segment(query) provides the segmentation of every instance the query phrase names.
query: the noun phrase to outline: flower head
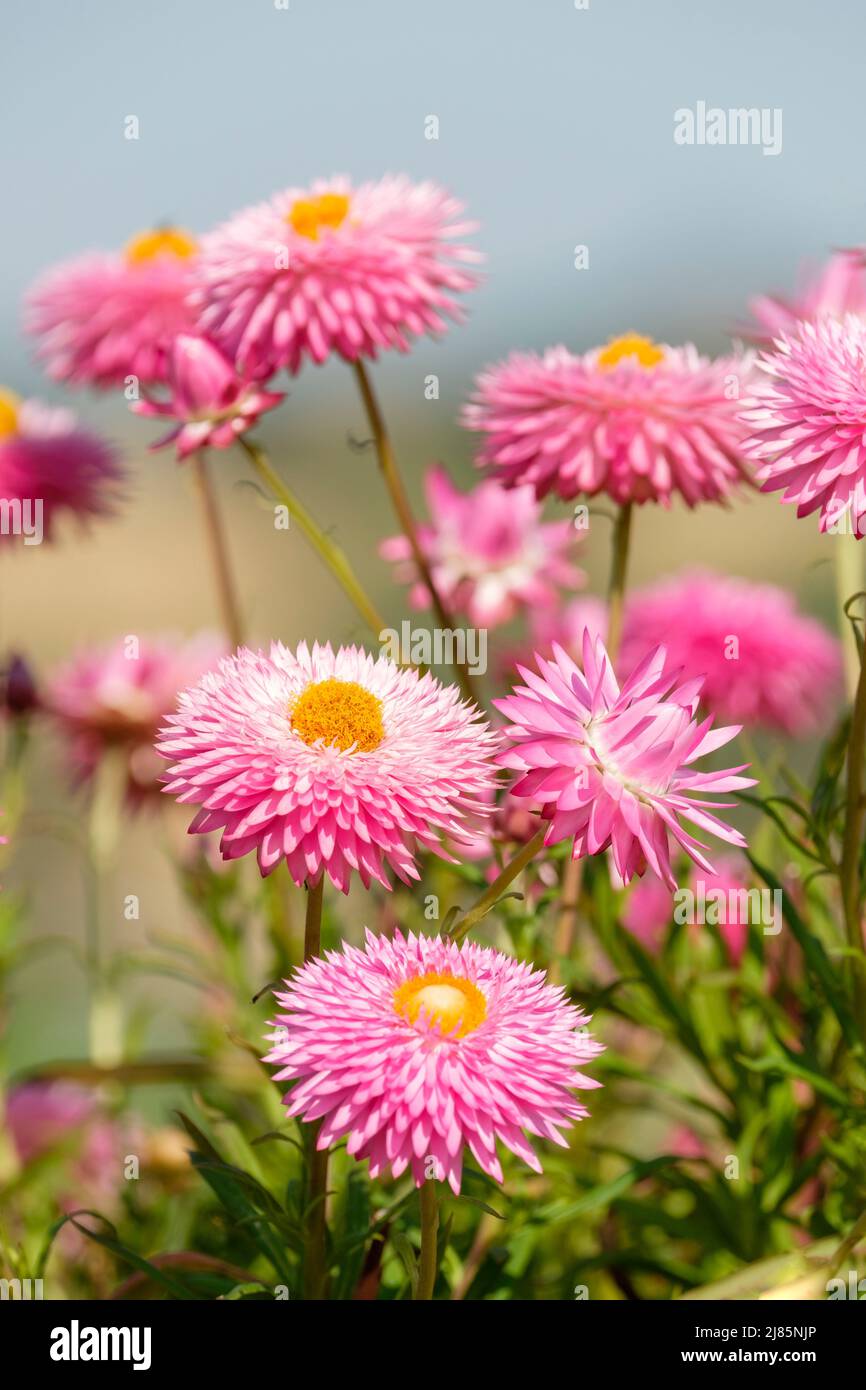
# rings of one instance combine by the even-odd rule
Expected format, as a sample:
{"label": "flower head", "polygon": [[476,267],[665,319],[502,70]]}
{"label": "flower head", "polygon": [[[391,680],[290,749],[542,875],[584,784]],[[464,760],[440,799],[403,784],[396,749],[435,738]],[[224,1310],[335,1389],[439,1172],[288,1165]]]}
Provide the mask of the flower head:
{"label": "flower head", "polygon": [[467,942],[460,946],[440,937],[377,937],[368,931],[363,951],[349,946],[307,963],[276,997],[281,1007],[266,1060],[280,1068],[274,1079],[297,1082],[284,1100],[290,1115],[323,1122],[317,1142],[321,1149],[348,1135],[348,1154],[368,1160],[373,1178],[389,1168],[396,1179],[409,1167],[418,1187],[431,1171],[459,1193],[465,1145],[485,1172],[501,1183],[503,1175],[495,1144],[498,1140],[537,1172],[542,1168],[524,1132],[567,1146],[560,1130],[588,1113],[570,1092],[600,1085],[578,1069],[602,1050],[583,1030],[588,1019],[567,1002],[562,990],[548,985],[542,972],[492,949]]}
{"label": "flower head", "polygon": [[457,690],[359,649],[301,644],[295,653],[275,641],[267,655],[242,649],[181,696],[178,712],[167,720],[157,749],[173,763],[165,790],[201,807],[190,827],[191,834],[222,830],[222,857],[232,860],[256,849],[261,872],[268,875],[284,857],[294,881],[316,883],[324,871],[345,892],[354,869],[367,887],[373,879],[387,886],[386,863],[403,881],[419,877],[414,858],[419,847],[441,853],[440,836],[465,840],[476,816],[488,813],[485,797],[497,778],[490,759],[498,744],[472,706],[462,704]]}
{"label": "flower head", "polygon": [[[81,427],[70,410],[51,408],[33,399],[21,401],[12,393],[0,390],[0,499],[21,507],[26,545],[31,531],[41,539],[53,540],[58,519],[66,513],[81,521],[110,514],[117,508],[123,474],[115,450],[97,435]],[[0,542],[16,539],[15,529],[2,528]]]}
{"label": "flower head", "polygon": [[52,675],[44,704],[56,717],[69,742],[72,764],[78,781],[90,780],[103,754],[113,750],[123,754],[127,760],[128,796],[133,803],[159,791],[159,774],[163,767],[152,746],[162,720],[174,709],[179,692],[209,669],[226,651],[222,640],[205,634],[184,642],[173,638],[145,639],[131,638],[84,650]]}
{"label": "flower head", "polygon": [[[531,487],[507,491],[494,481],[485,481],[467,493],[458,492],[441,466],[427,472],[426,489],[431,524],[419,528],[419,539],[430,564],[437,589],[449,610],[466,613],[473,624],[489,628],[509,621],[522,607],[536,611],[556,605],[559,586],[577,587],[583,576],[568,558],[577,534],[569,521],[543,522]],[[383,542],[379,553],[398,564],[398,576],[415,584],[411,595],[417,607],[430,603],[427,587],[418,581],[408,538],[401,535]]]}
{"label": "flower head", "polygon": [[669,672],[679,668],[687,676],[703,677],[700,700],[706,711],[748,726],[760,725],[799,736],[825,719],[838,694],[841,672],[840,643],[817,622],[798,613],[791,595],[780,588],[696,570],[630,594],[626,609],[620,665],[623,671],[631,670],[648,652],[665,643]]}
{"label": "flower head", "polygon": [[825,316],[844,318],[849,312],[866,316],[866,248],[860,247],[835,251],[818,273],[808,278],[793,298],[765,295],[754,297],[749,303],[759,327],[748,335],[769,347],[780,334],[794,331],[799,320],[816,320]]}
{"label": "flower head", "polygon": [[180,229],[168,227],[144,232],[132,239],[122,253],[93,253],[56,266],[40,277],[26,297],[25,329],[39,340],[38,354],[53,379],[103,388],[123,385],[129,375],[146,385],[165,380],[168,348],[176,334],[193,329],[194,317],[188,303],[197,251],[196,241]]}
{"label": "flower head", "polygon": [[204,239],[197,298],[202,310],[201,326],[248,375],[263,376],[284,365],[295,374],[307,357],[319,365],[333,352],[351,361],[394,347],[405,351],[413,337],[446,329],[446,316],[459,321],[462,312],[453,295],[472,288],[477,279],[466,267],[475,254],[453,241],[473,229],[457,220],[462,206],[432,183],[413,184],[403,177],[388,177],[355,188],[344,178],[316,182],[310,190],[293,188],[237,215]]}
{"label": "flower head", "polygon": [[181,460],[202,448],[228,448],[242,434],[254,426],[262,414],[280,404],[285,394],[265,391],[260,384],[241,378],[221,351],[207,339],[198,335],[180,334],[174,340],[168,354],[167,376],[170,396],[163,400],[145,398],[133,404],[132,410],[140,415],[167,417],[180,422],[168,434],[151,446],[154,450],[175,443]]}
{"label": "flower head", "polygon": [[847,524],[859,540],[866,534],[866,326],[866,319],[852,314],[843,319],[824,318],[814,323],[803,322],[789,335],[782,335],[772,352],[763,355],[759,365],[772,380],[756,389],[743,418],[752,429],[746,451],[761,464],[759,475],[763,491],[785,490],[781,501],[796,502],[799,518],[820,510],[819,531],[840,530]]}
{"label": "flower head", "polygon": [[700,356],[694,347],[666,347],[634,334],[630,334],[578,357],[560,346],[538,354],[516,354],[479,376],[476,393],[464,413],[464,424],[485,436],[478,458],[508,488],[532,483],[539,498],[553,491],[564,499],[604,492],[618,503],[655,501],[668,505],[676,492],[692,507],[700,501],[722,501],[746,474],[739,449],[744,430],[738,420],[740,387],[749,369],[748,360],[734,357],[712,361]]}
{"label": "flower head", "polygon": [[673,889],[677,886],[671,868],[671,838],[701,867],[713,872],[702,851],[708,848],[683,828],[682,819],[733,844],[744,845],[744,838],[711,813],[732,805],[696,799],[694,792],[732,792],[753,784],[753,779],[739,777],[742,767],[699,773],[690,766],[700,757],[728,743],[739,731],[737,726],[712,730],[712,717],[699,724],[694,719],[701,682],[697,678],[677,687],[675,675],[666,674],[666,651],[660,646],[643,660],[620,689],[602,641],[586,632],[583,639],[583,673],[559,645],[550,661],[537,657],[538,674],[520,667],[525,684],[495,705],[513,722],[506,732],[515,742],[498,760],[521,774],[511,791],[540,804],[549,823],[547,844],[573,838],[575,859],[611,848],[615,870],[624,883],[649,868]]}

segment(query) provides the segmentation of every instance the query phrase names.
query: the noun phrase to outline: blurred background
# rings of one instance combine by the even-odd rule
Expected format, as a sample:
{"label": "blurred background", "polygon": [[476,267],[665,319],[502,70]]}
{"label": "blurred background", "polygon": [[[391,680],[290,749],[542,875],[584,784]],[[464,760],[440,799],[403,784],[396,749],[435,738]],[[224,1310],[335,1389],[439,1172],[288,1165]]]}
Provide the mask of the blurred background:
{"label": "blurred background", "polygon": [[[209,570],[188,477],[169,454],[147,455],[155,430],[113,397],[70,393],[44,381],[19,330],[21,293],[52,262],[92,249],[118,247],[139,230],[168,218],[198,233],[281,187],[342,171],[358,182],[391,171],[440,182],[458,195],[480,227],[473,241],[485,256],[485,283],[467,302],[469,321],[444,339],[383,360],[373,373],[416,504],[425,465],[439,458],[468,485],[475,441],[455,423],[476,371],[514,348],[540,349],[560,342],[581,351],[631,328],[672,344],[690,339],[709,354],[726,351],[753,293],[792,289],[802,269],[864,238],[862,61],[866,11],[840,0],[817,7],[809,0],[729,0],[724,6],[680,0],[593,0],[582,10],[570,0],[443,0],[431,7],[386,0],[180,0],[84,0],[76,6],[31,0],[5,12],[0,103],[5,139],[4,255],[0,272],[0,381],[18,392],[68,404],[123,446],[130,474],[130,497],[120,517],[53,545],[0,554],[1,647],[24,652],[41,675],[80,644],[107,637],[216,626]],[[347,551],[386,616],[396,624],[406,608],[375,548],[393,529],[370,452],[352,447],[366,432],[350,372],[336,362],[293,380],[288,403],[257,431],[301,497]],[[788,585],[805,608],[829,620],[834,595],[829,545],[775,498],[752,496],[730,510],[642,512],[635,527],[632,582],[699,563]],[[214,460],[248,625],[256,640],[361,639],[352,610],[296,532],[278,532],[233,453]],[[80,932],[82,886],[74,859],[38,827],[69,794],[58,746],[40,750],[33,830],[19,846],[5,882],[28,896],[33,934]],[[14,1066],[84,1049],[83,985],[59,958],[20,973],[8,1044]],[[154,822],[141,818],[125,835],[111,891],[117,948],[182,911]],[[674,111],[702,100],[709,105],[782,108],[784,141],[776,158],[755,147],[679,147],[673,142]],[[610,525],[594,517],[582,557],[594,593],[604,590]],[[164,1046],[178,1027],[169,986],[156,1040]],[[125,922],[120,908],[126,893],[142,894],[142,922]],[[440,399],[425,400],[424,380],[439,375]],[[575,246],[588,246],[589,268],[574,269]],[[139,118],[139,140],[123,138],[129,115]],[[425,139],[427,117],[439,118],[439,139]]]}

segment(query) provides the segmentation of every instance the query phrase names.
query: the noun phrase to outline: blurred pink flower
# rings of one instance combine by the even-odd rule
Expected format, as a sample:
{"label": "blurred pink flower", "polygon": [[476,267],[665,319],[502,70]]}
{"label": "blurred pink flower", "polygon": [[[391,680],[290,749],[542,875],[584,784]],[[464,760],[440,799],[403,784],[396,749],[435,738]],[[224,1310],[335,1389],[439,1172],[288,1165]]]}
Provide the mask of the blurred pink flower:
{"label": "blurred pink flower", "polygon": [[[537,613],[553,607],[558,601],[558,586],[577,588],[584,576],[568,557],[578,536],[569,520],[543,522],[531,487],[507,491],[494,481],[484,481],[466,494],[457,490],[442,467],[428,469],[425,485],[431,524],[419,528],[419,538],[439,593],[449,610],[463,613],[478,627],[493,627],[511,620],[522,607]],[[408,539],[401,535],[383,541],[379,554],[397,564],[397,579],[413,584],[411,599],[416,608],[430,603],[427,587],[418,580]]]}
{"label": "blurred pink flower", "polygon": [[600,1085],[579,1069],[603,1049],[586,1031],[587,1019],[532,966],[475,943],[396,933],[391,940],[368,932],[363,950],[348,947],[305,964],[276,996],[280,1008],[266,1061],[279,1068],[274,1080],[296,1082],[284,1099],[289,1116],[322,1121],[316,1144],[321,1150],[348,1135],[347,1153],[368,1161],[373,1178],[389,1169],[396,1180],[409,1168],[417,1187],[426,1180],[431,1159],[434,1177],[460,1192],[464,1146],[487,1175],[503,1182],[497,1140],[537,1173],[542,1167],[524,1131],[567,1147],[561,1129],[586,1116],[587,1110],[570,1092]]}
{"label": "blurred pink flower", "polygon": [[752,365],[747,357],[737,356],[711,361],[700,356],[693,346],[669,347],[631,333],[578,357],[561,346],[538,354],[516,354],[479,376],[476,392],[463,414],[464,425],[484,435],[477,461],[507,487],[532,484],[539,499],[554,490],[562,499],[605,493],[618,503],[651,501],[669,505],[673,494],[680,494],[690,507],[701,501],[722,501],[747,474],[740,450],[744,429],[738,418],[741,395]]}
{"label": "blurred pink flower", "polygon": [[646,876],[635,883],[631,890],[622,914],[622,923],[637,939],[649,954],[657,955],[661,949],[668,929],[673,919],[674,903],[671,887],[654,876]]}
{"label": "blurred pink flower", "polygon": [[732,965],[738,967],[743,957],[748,940],[749,928],[748,915],[740,911],[738,894],[749,884],[749,866],[743,856],[737,853],[717,856],[715,874],[693,874],[692,889],[696,892],[700,878],[704,898],[709,899],[710,894],[724,893],[726,905],[719,912],[718,930]]}
{"label": "blurred pink flower", "polygon": [[[113,513],[120,499],[123,474],[115,450],[99,436],[80,427],[70,410],[50,408],[33,399],[21,401],[10,392],[0,391],[0,498],[9,504],[21,504],[22,530],[4,526],[0,533],[0,544],[18,541],[26,545],[54,539],[58,519],[67,513],[80,521]],[[38,540],[27,540],[33,534]]]}
{"label": "blurred pink flower", "polygon": [[826,721],[839,696],[841,680],[840,643],[822,625],[798,613],[791,595],[777,587],[695,570],[630,593],[626,607],[620,666],[627,673],[650,651],[664,642],[669,672],[704,677],[700,700],[706,711],[749,727],[760,725],[797,736]]}
{"label": "blurred pink flower", "polygon": [[762,295],[751,298],[750,307],[758,326],[749,330],[749,336],[769,347],[777,336],[795,331],[798,320],[814,320],[826,315],[841,318],[849,313],[866,314],[866,247],[844,249],[834,252],[820,270],[806,279],[796,295],[789,297]]}
{"label": "blurred pink flower", "polygon": [[340,890],[347,893],[353,869],[367,888],[373,879],[388,888],[387,865],[405,882],[420,877],[415,858],[420,848],[443,854],[440,836],[463,842],[474,833],[476,817],[489,814],[488,793],[498,780],[491,759],[499,743],[473,705],[462,703],[459,690],[358,648],[300,644],[295,652],[274,641],[267,655],[242,648],[182,695],[177,713],[168,717],[156,748],[171,764],[165,791],[201,808],[190,825],[190,834],[220,830],[223,858],[234,859],[256,850],[262,875],[269,874],[283,858],[296,884],[316,884],[325,872]]}
{"label": "blurred pink flower", "polygon": [[110,750],[119,750],[127,757],[128,795],[132,803],[158,792],[162,764],[152,747],[161,722],[175,708],[179,693],[225,655],[225,641],[207,633],[192,639],[128,637],[105,646],[86,649],[54,673],[48,684],[45,706],[55,715],[68,740],[73,768],[79,781],[91,779],[102,756]]}
{"label": "blurred pink flower", "polygon": [[783,502],[796,502],[799,518],[820,510],[820,531],[850,529],[860,540],[866,530],[866,319],[850,314],[843,321],[827,317],[815,323],[804,322],[778,340],[775,351],[763,354],[759,365],[772,380],[754,389],[743,418],[753,431],[746,445],[747,453],[760,462],[759,480],[765,492],[784,489]]}
{"label": "blurred pink flower", "polygon": [[136,402],[131,407],[134,412],[146,416],[167,417],[178,421],[177,426],[150,447],[154,450],[175,443],[179,460],[203,448],[228,448],[245,432],[256,424],[262,414],[280,404],[286,394],[266,391],[262,386],[239,377],[224,354],[205,337],[181,333],[173,341],[168,356],[167,376],[170,393],[168,399],[159,400],[147,397]]}
{"label": "blurred pink flower", "polygon": [[515,742],[498,760],[521,775],[511,791],[540,805],[550,823],[546,844],[573,838],[574,859],[611,848],[615,870],[625,884],[648,867],[672,889],[677,886],[672,872],[670,837],[704,870],[714,871],[702,852],[706,847],[682,827],[682,818],[732,844],[745,845],[743,836],[710,813],[732,805],[694,798],[694,792],[731,792],[754,784],[754,779],[739,777],[742,767],[699,773],[692,770],[691,763],[729,742],[739,730],[737,726],[712,730],[712,717],[700,724],[694,720],[701,680],[690,680],[678,688],[665,672],[666,652],[661,646],[641,662],[620,690],[603,643],[586,631],[583,640],[583,673],[561,647],[555,647],[552,662],[537,656],[538,674],[520,667],[526,684],[495,704],[512,723],[505,733]]}
{"label": "blurred pink flower", "polygon": [[188,303],[197,249],[194,239],[179,229],[166,227],[138,234],[121,253],[92,253],[52,268],[33,285],[25,299],[25,330],[38,339],[38,355],[53,379],[103,388],[123,386],[130,375],[145,385],[165,379],[168,349],[176,334],[193,329],[194,317]]}
{"label": "blurred pink flower", "polygon": [[475,228],[458,220],[462,206],[431,182],[412,184],[407,178],[390,176],[355,188],[343,177],[317,181],[311,189],[291,188],[237,215],[203,239],[196,298],[201,308],[201,326],[247,374],[258,377],[284,366],[296,374],[307,357],[319,365],[333,352],[348,360],[376,356],[379,348],[407,350],[413,337],[446,329],[445,315],[459,321],[463,314],[453,294],[473,288],[477,278],[465,267],[478,256],[454,241]]}

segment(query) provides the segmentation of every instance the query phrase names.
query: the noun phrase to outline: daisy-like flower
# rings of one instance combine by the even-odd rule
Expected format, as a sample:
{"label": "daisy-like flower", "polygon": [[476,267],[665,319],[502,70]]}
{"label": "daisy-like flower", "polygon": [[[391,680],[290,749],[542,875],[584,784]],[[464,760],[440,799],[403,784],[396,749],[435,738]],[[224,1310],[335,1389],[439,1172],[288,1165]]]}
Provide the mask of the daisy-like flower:
{"label": "daisy-like flower", "polygon": [[322,1122],[316,1145],[322,1150],[347,1134],[349,1155],[368,1160],[373,1178],[390,1168],[395,1179],[410,1168],[417,1187],[432,1173],[459,1194],[465,1146],[488,1176],[503,1182],[497,1140],[538,1173],[542,1167],[524,1132],[568,1147],[560,1130],[588,1113],[571,1092],[600,1085],[579,1070],[603,1049],[584,1030],[589,1019],[568,1003],[562,989],[547,985],[544,973],[495,950],[467,942],[460,946],[439,937],[377,937],[368,931],[363,951],[349,946],[307,963],[276,997],[280,1007],[266,1060],[279,1068],[274,1080],[296,1081],[285,1100],[289,1115]]}
{"label": "daisy-like flower", "polygon": [[835,252],[817,274],[809,278],[794,297],[762,295],[750,300],[750,307],[759,327],[749,332],[749,336],[769,347],[780,334],[793,331],[800,320],[814,320],[826,316],[842,318],[851,313],[866,315],[866,247],[845,249]]}
{"label": "daisy-like flower", "polygon": [[743,418],[753,432],[746,445],[748,453],[761,464],[759,475],[763,492],[784,490],[782,502],[796,502],[799,518],[820,510],[820,531],[849,529],[861,540],[866,530],[866,318],[851,314],[842,319],[824,318],[814,323],[802,322],[790,335],[783,334],[772,352],[764,354],[759,364],[771,381],[756,388]]}
{"label": "daisy-like flower", "polygon": [[152,748],[161,723],[175,707],[179,692],[204,674],[226,652],[223,640],[206,634],[190,640],[129,638],[83,651],[52,675],[43,704],[56,718],[68,741],[72,766],[77,781],[90,781],[102,756],[113,751],[124,755],[127,766],[127,797],[134,806],[159,793],[162,764]]}
{"label": "daisy-like flower", "polygon": [[197,251],[195,239],[179,228],[165,227],[140,233],[119,253],[92,253],[52,268],[33,285],[25,300],[25,329],[38,339],[38,354],[51,378],[101,388],[123,385],[131,375],[143,385],[165,380],[168,348],[177,333],[194,330],[194,316],[188,303]]}
{"label": "daisy-like flower", "polygon": [[461,205],[433,183],[412,184],[406,177],[389,177],[354,188],[344,177],[314,183],[311,189],[291,188],[237,215],[203,239],[197,300],[202,309],[202,329],[216,340],[244,373],[258,377],[284,366],[296,374],[306,357],[320,364],[333,352],[348,360],[375,356],[380,348],[407,349],[412,338],[446,329],[446,316],[459,321],[463,314],[453,295],[474,287],[477,278],[467,267],[478,256],[458,242],[474,226],[460,221]]}
{"label": "daisy-like flower", "polygon": [[741,390],[750,369],[748,358],[730,357],[712,361],[700,356],[692,345],[668,348],[631,332],[579,357],[560,346],[539,354],[516,354],[479,376],[476,392],[463,414],[463,424],[485,436],[477,460],[507,487],[531,484],[539,498],[555,491],[562,499],[605,493],[618,503],[654,501],[668,505],[676,493],[691,507],[702,501],[722,501],[746,475],[740,447],[744,431],[738,418]]}
{"label": "daisy-like flower", "polygon": [[623,884],[649,869],[673,889],[677,888],[671,865],[671,839],[707,872],[714,872],[702,851],[708,848],[685,829],[682,820],[739,847],[745,838],[711,813],[732,805],[697,799],[695,792],[726,793],[754,785],[754,779],[740,777],[743,766],[699,774],[691,764],[733,739],[740,727],[712,729],[712,716],[700,724],[694,718],[701,682],[695,678],[678,687],[675,676],[666,673],[665,648],[659,647],[643,660],[620,689],[602,641],[586,632],[583,639],[583,673],[559,645],[550,661],[537,657],[538,674],[519,667],[526,684],[495,704],[512,723],[506,732],[514,741],[498,761],[521,774],[511,791],[540,805],[549,825],[546,844],[572,839],[574,859],[611,849],[614,866]]}
{"label": "daisy-like flower", "polygon": [[146,398],[133,403],[132,411],[147,416],[167,417],[179,421],[174,429],[151,446],[155,450],[174,443],[180,460],[203,448],[228,448],[242,434],[254,426],[262,414],[280,404],[285,394],[265,391],[261,385],[239,377],[224,354],[207,339],[198,335],[180,334],[174,339],[169,352],[167,373],[170,396],[164,400]]}
{"label": "daisy-like flower", "polygon": [[[464,612],[476,626],[493,627],[511,620],[522,607],[537,611],[554,607],[561,586],[578,587],[584,575],[569,559],[577,534],[569,521],[543,522],[531,487],[506,491],[495,481],[485,481],[466,494],[457,491],[442,467],[430,468],[425,479],[430,525],[419,527],[419,540],[428,560],[436,588],[449,610]],[[388,539],[379,547],[383,558],[397,563],[397,578],[413,584],[411,599],[416,608],[430,605],[429,589],[418,579],[408,539],[403,535]]]}
{"label": "daisy-like flower", "polygon": [[190,826],[190,834],[221,830],[222,857],[232,860],[256,849],[261,874],[269,874],[283,858],[295,882],[316,884],[324,871],[346,893],[354,869],[367,887],[373,879],[388,887],[386,864],[404,881],[420,877],[414,860],[418,847],[442,854],[440,835],[459,842],[470,837],[476,817],[488,814],[496,773],[490,758],[500,744],[472,706],[461,704],[458,690],[359,649],[301,644],[295,653],[275,641],[267,655],[242,649],[181,696],[178,712],[167,720],[157,748],[173,764],[164,790],[201,807]]}
{"label": "daisy-like flower", "polygon": [[631,593],[626,605],[620,668],[629,672],[649,651],[665,643],[669,671],[680,670],[688,677],[703,676],[700,702],[709,713],[750,726],[759,725],[798,736],[825,719],[838,697],[841,678],[840,643],[819,623],[798,613],[791,595],[780,588],[696,570]]}
{"label": "daisy-like flower", "polygon": [[[119,501],[123,474],[115,450],[99,436],[80,427],[71,411],[49,407],[33,399],[23,401],[11,392],[0,390],[0,499],[21,512],[24,545],[53,539],[58,518],[67,513],[80,521],[113,513]],[[6,525],[0,533],[0,543],[20,540],[15,528]]]}

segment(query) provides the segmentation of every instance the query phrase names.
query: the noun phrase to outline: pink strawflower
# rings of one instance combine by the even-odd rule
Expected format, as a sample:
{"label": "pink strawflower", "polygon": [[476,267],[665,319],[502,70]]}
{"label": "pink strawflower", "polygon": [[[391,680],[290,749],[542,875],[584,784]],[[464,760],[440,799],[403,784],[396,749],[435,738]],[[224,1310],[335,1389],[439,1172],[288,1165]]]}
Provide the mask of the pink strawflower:
{"label": "pink strawflower", "polygon": [[759,478],[766,492],[784,489],[783,502],[796,502],[799,518],[820,510],[820,532],[840,530],[847,525],[860,540],[866,532],[866,432],[866,319],[850,314],[843,321],[827,317],[815,323],[802,323],[789,335],[781,335],[774,352],[763,354],[759,365],[772,380],[754,389],[750,407],[742,416],[753,432],[746,451],[761,463]]}
{"label": "pink strawflower", "polygon": [[367,887],[373,879],[388,887],[386,864],[404,881],[419,878],[415,857],[420,848],[441,853],[440,835],[463,841],[475,830],[470,818],[490,812],[484,798],[497,779],[490,757],[499,745],[473,706],[461,703],[458,690],[359,649],[301,644],[295,653],[276,641],[267,655],[242,649],[181,696],[178,713],[168,718],[157,749],[173,763],[165,791],[202,808],[190,824],[190,834],[221,830],[222,857],[236,859],[255,849],[262,874],[269,874],[283,857],[295,882],[315,884],[324,872],[346,893],[354,869]]}
{"label": "pink strawflower", "polygon": [[711,361],[699,355],[693,346],[666,347],[634,334],[628,334],[578,357],[561,346],[539,354],[516,354],[479,376],[476,392],[463,414],[464,425],[485,435],[477,460],[507,487],[531,484],[539,498],[555,491],[562,499],[605,493],[618,503],[654,501],[667,505],[678,492],[691,507],[701,501],[722,501],[747,474],[741,456],[740,392],[750,369],[748,358],[732,357]]}
{"label": "pink strawflower", "polygon": [[207,634],[184,641],[169,637],[150,639],[132,637],[84,650],[52,675],[44,704],[56,717],[68,741],[73,770],[78,781],[89,781],[104,754],[114,751],[123,754],[127,763],[128,795],[133,804],[160,791],[161,764],[152,747],[161,723],[175,707],[179,692],[202,676],[226,652],[223,640]]}
{"label": "pink strawflower", "polygon": [[704,676],[700,702],[711,714],[749,726],[760,725],[797,736],[826,721],[838,698],[841,679],[840,643],[819,623],[798,613],[791,595],[778,587],[694,570],[630,595],[626,607],[620,667],[629,672],[648,652],[665,643],[669,672],[679,668],[687,677]]}
{"label": "pink strawflower", "polygon": [[260,384],[248,381],[238,375],[229,361],[219,349],[207,339],[198,335],[180,334],[174,340],[169,351],[167,373],[170,396],[166,399],[143,398],[131,406],[140,415],[168,417],[179,422],[174,429],[150,446],[153,451],[175,442],[180,460],[204,448],[228,448],[245,432],[255,425],[263,413],[280,405],[285,394],[265,391]]}
{"label": "pink strawflower", "polygon": [[66,513],[80,522],[114,513],[120,497],[123,473],[115,450],[103,439],[79,425],[70,410],[51,408],[33,399],[21,401],[11,393],[0,390],[0,499],[22,509],[20,535],[11,525],[0,530],[0,541],[30,544],[54,540],[57,521]]}
{"label": "pink strawflower", "polygon": [[291,188],[237,215],[204,239],[197,299],[202,309],[202,327],[248,375],[262,376],[283,365],[296,374],[307,356],[318,365],[334,352],[350,361],[375,356],[380,348],[408,349],[411,338],[446,329],[446,316],[459,321],[463,314],[453,295],[474,287],[477,278],[465,267],[477,256],[455,241],[474,228],[458,221],[462,206],[433,183],[412,184],[407,178],[390,176],[354,188],[344,177],[317,181],[310,190]]}
{"label": "pink strawflower", "polygon": [[713,871],[702,852],[706,847],[683,828],[682,818],[732,844],[745,845],[742,835],[710,813],[732,805],[695,799],[694,792],[732,792],[755,783],[738,775],[743,767],[700,773],[691,769],[696,759],[728,743],[739,731],[738,726],[712,730],[712,717],[699,724],[694,720],[701,680],[695,678],[677,688],[676,677],[665,673],[666,653],[661,646],[643,660],[620,689],[602,641],[586,632],[583,639],[583,674],[563,649],[556,645],[552,662],[537,655],[538,674],[519,667],[526,684],[505,699],[493,702],[513,722],[506,732],[515,742],[498,760],[521,774],[511,791],[542,806],[542,814],[550,821],[546,844],[573,838],[574,859],[611,848],[615,870],[625,884],[648,867],[672,889],[677,886],[671,868],[671,836],[702,869]]}
{"label": "pink strawflower", "polygon": [[749,335],[767,347],[781,334],[795,331],[799,320],[813,321],[825,316],[842,318],[850,312],[866,316],[866,247],[844,249],[834,252],[817,274],[810,276],[793,297],[762,295],[750,300],[750,307],[759,327]]}
{"label": "pink strawflower", "polygon": [[165,380],[168,348],[176,334],[193,329],[194,316],[188,304],[197,249],[195,241],[179,228],[161,228],[139,234],[119,253],[91,253],[50,269],[30,290],[25,300],[25,329],[39,340],[38,354],[53,379],[103,388],[124,385],[131,375],[143,385]]}
{"label": "pink strawflower", "polygon": [[277,1015],[266,1060],[280,1068],[274,1079],[296,1081],[285,1101],[289,1115],[322,1122],[316,1145],[321,1150],[348,1135],[347,1153],[368,1161],[374,1179],[389,1167],[396,1180],[409,1168],[418,1187],[430,1173],[459,1193],[465,1145],[486,1174],[503,1182],[496,1140],[539,1173],[542,1167],[523,1131],[568,1147],[560,1130],[588,1113],[570,1092],[600,1085],[578,1069],[603,1050],[584,1030],[588,1020],[532,966],[468,941],[459,946],[440,937],[377,937],[368,931],[363,951],[350,946],[304,965],[276,998],[284,1011]]}
{"label": "pink strawflower", "polygon": [[[430,468],[424,479],[431,525],[419,527],[419,537],[439,593],[449,610],[464,613],[475,626],[492,627],[510,621],[522,607],[537,612],[552,608],[558,600],[559,586],[578,587],[584,575],[569,559],[577,534],[569,521],[543,522],[531,487],[507,491],[494,481],[484,481],[466,494],[456,490],[442,466]],[[397,563],[397,578],[413,584],[411,599],[416,608],[430,603],[428,588],[418,580],[408,539],[401,535],[385,540],[379,548],[383,558]]]}

